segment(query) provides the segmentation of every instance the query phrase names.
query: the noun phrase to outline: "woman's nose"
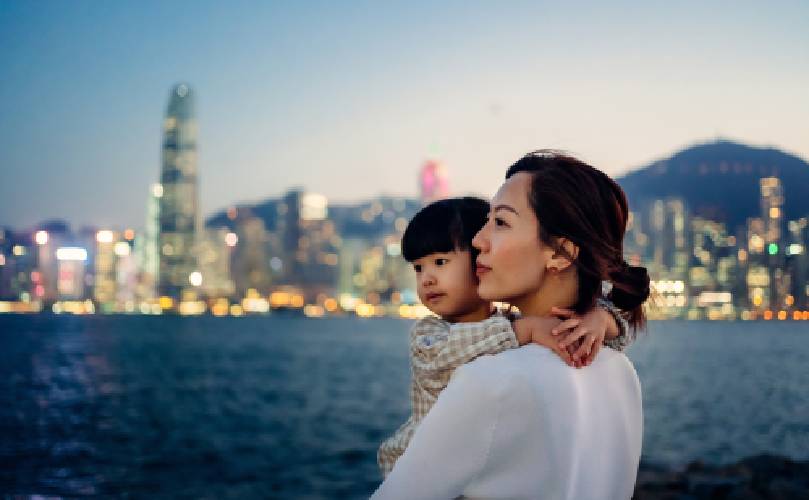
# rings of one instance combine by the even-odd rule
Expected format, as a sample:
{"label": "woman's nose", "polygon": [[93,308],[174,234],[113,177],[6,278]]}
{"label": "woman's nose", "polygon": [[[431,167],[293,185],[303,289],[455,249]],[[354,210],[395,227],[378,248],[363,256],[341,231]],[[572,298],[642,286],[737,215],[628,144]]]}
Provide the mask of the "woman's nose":
{"label": "woman's nose", "polygon": [[476,249],[482,252],[484,251],[484,244],[486,239],[484,233],[486,226],[482,227],[472,239],[472,246]]}

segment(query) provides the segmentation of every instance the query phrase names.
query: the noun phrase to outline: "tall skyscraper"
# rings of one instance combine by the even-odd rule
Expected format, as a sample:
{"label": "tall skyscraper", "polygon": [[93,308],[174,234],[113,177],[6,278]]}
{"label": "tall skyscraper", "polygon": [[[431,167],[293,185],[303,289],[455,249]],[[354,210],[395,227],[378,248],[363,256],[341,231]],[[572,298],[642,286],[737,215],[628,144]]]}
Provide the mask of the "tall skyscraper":
{"label": "tall skyscraper", "polygon": [[[339,239],[335,231],[334,223],[328,217],[328,201],[325,196],[295,188],[289,191],[278,206],[279,221],[277,230],[281,241],[281,260],[277,261],[281,268],[284,284],[301,286],[308,296],[315,296],[327,289],[332,292],[336,281],[338,257],[336,243]],[[271,259],[272,270],[277,271],[276,266],[272,262],[277,255]]]}
{"label": "tall skyscraper", "polygon": [[160,203],[163,193],[162,184],[156,183],[151,186],[149,196],[147,201],[146,218],[144,230],[135,241],[135,252],[141,272],[138,295],[143,300],[151,300],[156,298],[159,272],[160,250],[159,240],[160,230],[160,219],[159,215]]}
{"label": "tall skyscraper", "polygon": [[448,180],[445,168],[443,164],[434,160],[430,160],[425,163],[421,170],[419,178],[420,196],[422,204],[426,205],[434,201],[442,199],[449,196]]}
{"label": "tall skyscraper", "polygon": [[193,91],[185,84],[179,84],[172,88],[163,128],[162,165],[161,177],[162,195],[159,199],[159,295],[179,300],[184,289],[190,288],[189,277],[197,268],[195,250],[199,221],[197,183],[197,129]]}
{"label": "tall skyscraper", "polygon": [[760,178],[760,190],[761,194],[760,201],[762,218],[765,224],[765,243],[768,247],[767,252],[774,255],[780,253],[778,250],[781,243],[781,238],[783,219],[783,212],[784,199],[783,188],[779,178],[775,177]]}
{"label": "tall skyscraper", "polygon": [[113,231],[107,230],[102,230],[97,233],[96,238],[96,245],[94,261],[94,298],[101,312],[113,312],[115,309],[116,289],[116,256],[114,250],[117,238],[117,236]]}
{"label": "tall skyscraper", "polygon": [[775,177],[760,178],[760,196],[761,215],[764,225],[764,249],[765,265],[770,275],[770,281],[772,285],[769,290],[772,307],[778,308],[782,307],[789,288],[788,277],[784,272],[784,264],[785,250],[782,238],[782,231],[784,223],[783,211],[784,199],[783,187],[779,178]]}

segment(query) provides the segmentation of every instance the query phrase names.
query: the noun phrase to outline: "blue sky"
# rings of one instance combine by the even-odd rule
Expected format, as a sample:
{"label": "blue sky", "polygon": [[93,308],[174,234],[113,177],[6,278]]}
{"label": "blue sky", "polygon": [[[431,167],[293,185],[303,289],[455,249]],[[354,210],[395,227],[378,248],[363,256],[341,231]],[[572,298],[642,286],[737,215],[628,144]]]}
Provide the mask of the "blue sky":
{"label": "blue sky", "polygon": [[5,0],[0,6],[0,224],[23,229],[47,218],[63,217],[73,224],[142,227],[149,185],[158,179],[160,164],[160,128],[171,85],[186,80],[196,91],[200,132],[200,197],[203,216],[228,205],[277,195],[299,184],[337,201],[362,199],[382,193],[415,195],[417,170],[428,156],[445,161],[453,193],[493,194],[507,166],[524,152],[543,147],[564,148],[615,176],[691,144],[722,136],[758,145],[774,145],[809,159],[809,4],[801,1],[707,5],[703,2],[571,2],[564,5],[536,2],[404,2],[394,5],[377,2],[31,2]]}

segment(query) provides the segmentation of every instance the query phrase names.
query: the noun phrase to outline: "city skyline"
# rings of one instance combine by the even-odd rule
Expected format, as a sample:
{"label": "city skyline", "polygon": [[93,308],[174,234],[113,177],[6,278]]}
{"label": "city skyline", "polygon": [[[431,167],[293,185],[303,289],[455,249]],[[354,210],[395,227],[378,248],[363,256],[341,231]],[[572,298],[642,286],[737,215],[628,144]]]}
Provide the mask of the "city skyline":
{"label": "city skyline", "polygon": [[[378,199],[329,211],[326,197],[293,189],[260,210],[230,208],[224,216],[194,236],[193,267],[187,269],[167,243],[155,250],[154,232],[95,230],[84,228],[76,232],[57,226],[28,235],[0,232],[0,312],[108,313],[241,315],[247,313],[267,314],[272,310],[293,310],[308,316],[349,313],[364,316],[418,317],[428,312],[416,299],[414,274],[401,255],[400,243],[404,227],[423,202],[398,198]],[[807,257],[807,215],[795,217],[783,209],[787,206],[781,178],[765,177],[757,179],[758,208],[741,228],[732,229],[726,224],[691,212],[683,197],[648,198],[632,212],[624,243],[624,257],[630,264],[648,267],[653,293],[648,311],[649,318],[809,320],[809,261]],[[162,277],[167,270],[172,277],[164,287]],[[156,252],[161,271],[152,263]],[[152,200],[161,199],[159,189]],[[157,223],[158,214],[149,208]]]}
{"label": "city skyline", "polygon": [[500,183],[505,167],[528,150],[544,147],[565,148],[616,177],[684,146],[721,136],[756,145],[770,145],[809,158],[809,135],[803,91],[809,83],[809,36],[801,25],[809,7],[795,3],[736,5],[732,11],[691,3],[674,6],[587,5],[574,7],[543,5],[423,5],[394,6],[309,4],[290,6],[246,2],[235,6],[212,3],[78,4],[6,2],[0,12],[0,37],[7,49],[0,56],[5,78],[0,87],[0,160],[5,178],[0,188],[0,225],[25,228],[46,219],[62,218],[75,225],[143,227],[145,216],[143,200],[160,171],[161,113],[167,87],[186,80],[197,90],[200,138],[200,211],[204,216],[232,204],[278,196],[290,186],[302,185],[336,202],[374,197],[381,193],[416,196],[415,174],[428,158],[445,163],[454,194],[490,195]]}
{"label": "city skyline", "polygon": [[[414,276],[401,255],[401,239],[408,222],[421,206],[449,196],[451,181],[441,161],[426,161],[418,174],[419,197],[378,197],[350,205],[330,205],[327,196],[292,186],[280,197],[255,206],[230,206],[203,225],[199,214],[196,91],[184,82],[171,87],[164,115],[160,182],[152,184],[146,204],[146,230],[83,227],[74,232],[67,223],[45,224],[34,231],[0,230],[0,300],[0,312],[109,313],[239,315],[292,309],[309,316],[349,313],[366,316],[418,317],[428,312],[416,299]],[[648,267],[653,293],[649,318],[809,320],[809,265],[806,235],[808,206],[801,204],[801,186],[806,186],[806,161],[780,151],[720,141],[690,148],[623,179],[631,185],[633,176],[649,176],[646,185],[637,177],[624,242],[625,262]],[[699,178],[701,184],[718,186],[732,179],[734,188],[700,193],[713,199],[707,206],[686,188]],[[659,177],[670,170],[685,182],[678,190],[655,193],[661,180],[669,186],[678,183]],[[747,216],[733,225],[724,220],[728,202]],[[799,203],[786,203],[789,191]]]}

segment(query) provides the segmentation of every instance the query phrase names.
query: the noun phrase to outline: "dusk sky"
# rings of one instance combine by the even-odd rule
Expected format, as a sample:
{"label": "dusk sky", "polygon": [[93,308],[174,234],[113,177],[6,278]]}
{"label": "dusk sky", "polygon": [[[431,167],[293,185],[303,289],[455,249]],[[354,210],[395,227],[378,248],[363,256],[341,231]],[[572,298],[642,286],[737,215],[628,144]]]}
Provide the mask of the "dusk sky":
{"label": "dusk sky", "polygon": [[0,225],[23,230],[45,219],[62,218],[75,225],[142,228],[149,186],[160,178],[161,125],[172,84],[187,81],[196,92],[199,136],[200,199],[203,216],[232,204],[262,200],[298,185],[326,195],[334,202],[357,200],[384,193],[415,196],[417,171],[428,157],[438,158],[447,165],[452,193],[492,195],[509,164],[528,151],[545,147],[565,149],[616,176],[692,144],[721,137],[756,145],[770,145],[809,159],[809,2],[614,2],[568,2],[563,5],[534,2],[400,2],[226,2],[1,1],[0,12]]}

